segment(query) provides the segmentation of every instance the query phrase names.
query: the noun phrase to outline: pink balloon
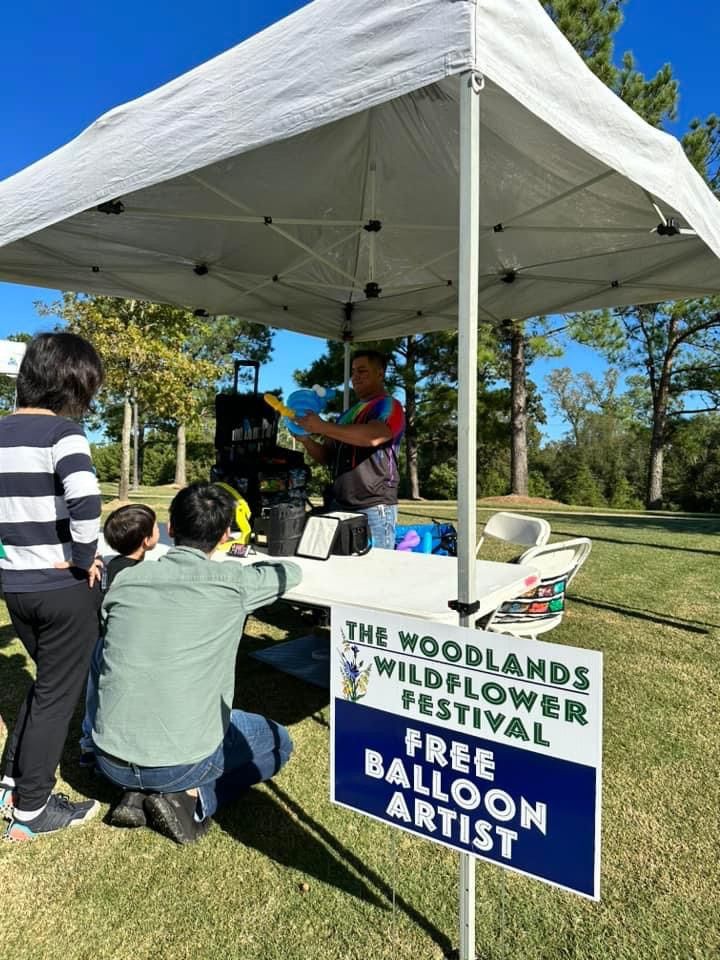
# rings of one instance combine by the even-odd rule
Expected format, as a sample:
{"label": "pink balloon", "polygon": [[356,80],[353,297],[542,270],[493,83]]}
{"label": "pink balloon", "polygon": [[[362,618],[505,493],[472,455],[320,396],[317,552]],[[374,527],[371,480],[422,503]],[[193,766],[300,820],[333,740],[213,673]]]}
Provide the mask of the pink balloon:
{"label": "pink balloon", "polygon": [[420,537],[415,530],[409,530],[402,539],[396,546],[396,550],[410,551],[420,543]]}

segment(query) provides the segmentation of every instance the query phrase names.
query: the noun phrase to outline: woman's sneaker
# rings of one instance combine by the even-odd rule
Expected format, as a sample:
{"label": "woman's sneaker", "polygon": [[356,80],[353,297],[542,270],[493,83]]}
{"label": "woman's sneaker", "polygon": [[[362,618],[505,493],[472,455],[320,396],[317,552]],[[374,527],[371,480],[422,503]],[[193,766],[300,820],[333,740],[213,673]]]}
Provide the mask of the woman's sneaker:
{"label": "woman's sneaker", "polygon": [[65,794],[52,794],[49,799],[45,808],[38,816],[29,821],[19,821],[13,816],[4,833],[3,839],[12,842],[21,842],[35,839],[40,836],[57,832],[67,827],[76,827],[82,825],[94,817],[100,810],[100,803],[95,800],[72,802]]}
{"label": "woman's sneaker", "polygon": [[2,784],[0,784],[0,816],[9,819],[12,817],[14,809],[14,796],[13,787]]}

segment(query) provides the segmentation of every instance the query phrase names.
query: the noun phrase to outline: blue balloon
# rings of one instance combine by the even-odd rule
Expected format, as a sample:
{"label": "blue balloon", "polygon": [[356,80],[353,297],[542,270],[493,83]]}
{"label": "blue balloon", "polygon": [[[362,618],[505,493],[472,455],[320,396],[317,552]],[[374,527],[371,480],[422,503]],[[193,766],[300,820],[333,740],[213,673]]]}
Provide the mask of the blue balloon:
{"label": "blue balloon", "polygon": [[[303,416],[309,412],[321,413],[336,391],[327,388],[324,396],[320,396],[314,389],[301,388],[290,394],[286,402],[287,406],[294,411],[297,416]],[[292,434],[296,436],[304,436],[308,432],[302,427],[285,416],[282,421]]]}

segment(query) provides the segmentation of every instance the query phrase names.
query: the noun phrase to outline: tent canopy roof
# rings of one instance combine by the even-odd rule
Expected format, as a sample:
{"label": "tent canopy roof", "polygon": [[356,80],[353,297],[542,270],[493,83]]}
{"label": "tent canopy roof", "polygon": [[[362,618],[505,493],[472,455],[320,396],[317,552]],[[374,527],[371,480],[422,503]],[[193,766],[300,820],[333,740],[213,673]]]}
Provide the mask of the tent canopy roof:
{"label": "tent canopy roof", "polygon": [[459,86],[472,70],[481,96],[481,217],[480,316],[491,320],[711,294],[720,290],[720,206],[688,162],[677,140],[645,124],[590,72],[535,0],[316,0],[286,19],[150,94],[107,113],[71,143],[0,184],[0,280],[169,302],[330,338],[341,337],[348,325],[357,339],[396,336],[457,325]]}

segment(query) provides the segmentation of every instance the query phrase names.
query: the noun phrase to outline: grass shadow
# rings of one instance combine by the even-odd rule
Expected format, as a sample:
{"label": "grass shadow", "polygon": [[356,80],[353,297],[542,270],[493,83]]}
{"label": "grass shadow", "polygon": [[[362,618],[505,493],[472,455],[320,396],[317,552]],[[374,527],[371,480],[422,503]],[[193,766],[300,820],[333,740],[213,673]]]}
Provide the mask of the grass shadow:
{"label": "grass shadow", "polygon": [[691,621],[676,617],[669,618],[657,614],[656,612],[630,607],[617,602],[609,603],[571,594],[570,600],[572,604],[579,604],[617,613],[632,618],[651,622],[663,626],[668,626],[680,630],[703,635],[710,635],[711,630],[706,628],[718,628],[720,624],[706,623],[699,621]]}
{"label": "grass shadow", "polygon": [[[711,535],[720,533],[720,518],[714,517],[685,517],[673,516],[663,517],[655,515],[606,515],[586,513],[563,514],[571,522],[575,519],[584,521],[594,526],[604,526],[620,529],[635,529],[648,530],[652,529],[669,535]],[[543,514],[551,522],[553,513]]]}
{"label": "grass shadow", "polygon": [[335,837],[331,832],[311,816],[273,781],[267,781],[264,790],[251,790],[239,803],[219,811],[213,819],[230,835],[245,845],[257,850],[281,865],[297,870],[385,910],[389,910],[394,900],[396,909],[400,909],[447,954],[452,945],[448,937],[395,891],[388,883]]}
{"label": "grass shadow", "polygon": [[247,847],[256,850],[280,865],[334,886],[355,897],[385,910],[388,906],[364,881],[318,839],[301,819],[289,816],[287,810],[264,790],[251,789],[237,802],[219,810],[213,819],[227,834]]}
{"label": "grass shadow", "polygon": [[[598,536],[593,533],[589,538],[594,542],[599,542],[623,545],[624,546],[638,546],[653,549],[669,551],[675,553],[680,552],[697,554],[709,556],[720,556],[720,551],[675,545],[652,543],[653,542]],[[562,531],[562,538],[573,538],[589,535],[573,532]]]}
{"label": "grass shadow", "polygon": [[[0,656],[0,735],[8,737],[15,723],[21,705],[33,680],[32,674],[28,668],[26,655],[21,652]],[[16,633],[11,623],[0,627],[0,649],[8,647],[16,640]],[[5,756],[7,741],[5,741],[1,752],[0,771],[4,770]]]}
{"label": "grass shadow", "polygon": [[245,711],[262,714],[286,726],[295,724],[309,717],[316,718],[330,703],[329,689],[319,687],[280,671],[247,655],[253,649],[261,649],[268,646],[267,642],[246,645],[244,639],[239,652],[236,668],[236,682],[234,706]]}

